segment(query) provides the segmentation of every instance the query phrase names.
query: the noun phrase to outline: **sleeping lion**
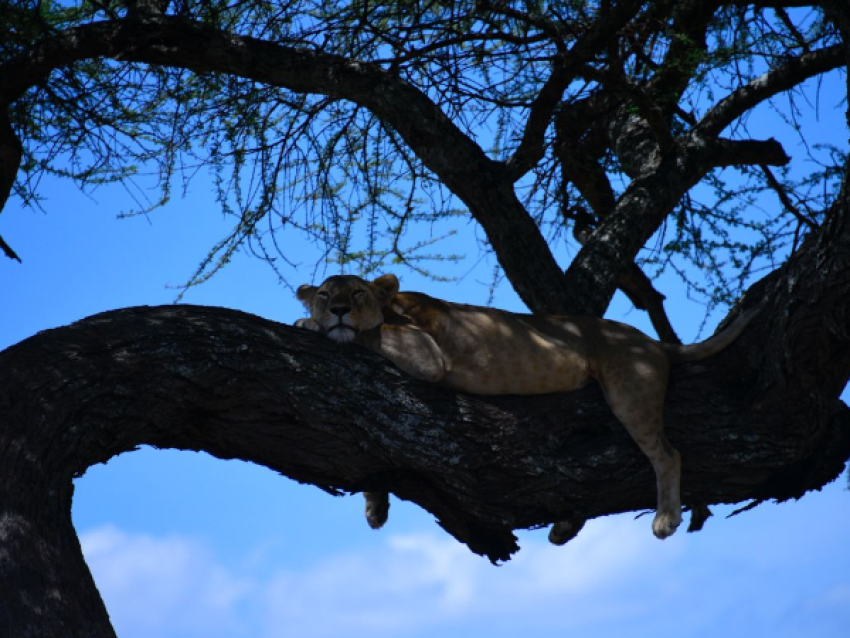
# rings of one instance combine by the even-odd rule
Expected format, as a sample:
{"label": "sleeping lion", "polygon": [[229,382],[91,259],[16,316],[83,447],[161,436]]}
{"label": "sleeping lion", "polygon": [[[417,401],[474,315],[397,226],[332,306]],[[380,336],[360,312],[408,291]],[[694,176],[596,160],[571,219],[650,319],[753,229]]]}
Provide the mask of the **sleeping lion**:
{"label": "sleeping lion", "polygon": [[[466,393],[486,395],[530,395],[572,391],[597,380],[612,411],[651,462],[656,475],[657,507],[651,530],[661,540],[673,534],[681,522],[680,480],[681,462],[679,453],[668,441],[663,430],[662,412],[671,364],[701,360],[727,347],[744,329],[756,311],[745,312],[725,330],[703,342],[685,346],[657,342],[631,326],[594,317],[517,314],[495,309],[448,302],[417,292],[399,292],[398,278],[386,274],[370,282],[355,276],[330,276],[319,286],[301,285],[296,293],[311,315],[294,325],[319,332],[339,343],[355,343],[378,353],[415,378]],[[373,528],[381,527],[387,519],[389,502],[387,493],[366,492],[366,519]],[[553,526],[549,539],[560,545],[576,534],[582,523],[564,521]]]}

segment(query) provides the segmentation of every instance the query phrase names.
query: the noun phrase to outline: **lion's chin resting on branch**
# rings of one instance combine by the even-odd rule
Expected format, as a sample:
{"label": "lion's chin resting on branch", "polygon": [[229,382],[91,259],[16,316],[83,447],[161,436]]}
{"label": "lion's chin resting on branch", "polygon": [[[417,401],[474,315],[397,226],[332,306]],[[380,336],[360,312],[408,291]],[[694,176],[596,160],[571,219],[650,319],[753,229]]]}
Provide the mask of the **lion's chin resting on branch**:
{"label": "lion's chin resting on branch", "polygon": [[[724,349],[739,336],[757,311],[746,312],[722,332],[701,343],[686,346],[656,342],[631,326],[604,319],[550,315],[529,315],[443,301],[418,292],[400,292],[398,278],[388,274],[370,282],[355,276],[332,276],[319,286],[303,285],[296,292],[311,314],[294,325],[322,333],[339,344],[354,343],[376,352],[413,377],[465,393],[488,395],[530,395],[566,392],[583,387],[595,378],[613,412],[648,458],[656,474],[657,506],[651,529],[660,540],[673,534],[681,522],[680,455],[664,435],[662,414],[671,364],[704,359]],[[370,527],[379,528],[387,521],[389,505],[387,493],[366,491],[366,517]],[[561,545],[574,537],[585,523],[581,520],[563,520],[552,526],[548,539]]]}

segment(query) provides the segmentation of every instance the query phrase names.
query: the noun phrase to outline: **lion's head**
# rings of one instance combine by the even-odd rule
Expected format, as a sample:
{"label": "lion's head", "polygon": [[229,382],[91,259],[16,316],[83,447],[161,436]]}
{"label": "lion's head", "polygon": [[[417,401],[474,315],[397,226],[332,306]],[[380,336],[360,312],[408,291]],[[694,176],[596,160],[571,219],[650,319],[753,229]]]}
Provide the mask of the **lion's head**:
{"label": "lion's head", "polygon": [[376,328],[383,323],[392,297],[399,291],[399,280],[393,275],[384,275],[370,282],[355,276],[341,275],[329,277],[320,286],[304,285],[299,287],[296,294],[298,299],[302,301],[310,312],[311,319],[319,325],[327,336],[337,342],[344,343],[353,341],[360,332]]}

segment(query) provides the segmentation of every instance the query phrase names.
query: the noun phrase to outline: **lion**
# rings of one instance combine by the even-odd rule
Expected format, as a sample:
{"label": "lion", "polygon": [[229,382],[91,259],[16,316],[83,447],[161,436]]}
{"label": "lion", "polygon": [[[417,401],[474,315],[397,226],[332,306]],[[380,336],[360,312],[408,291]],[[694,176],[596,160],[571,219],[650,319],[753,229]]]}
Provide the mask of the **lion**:
{"label": "lion", "polygon": [[[702,360],[724,349],[740,335],[756,312],[746,311],[726,329],[703,342],[690,345],[667,344],[656,341],[635,328],[618,322],[586,316],[530,315],[445,301],[417,292],[399,292],[399,280],[389,273],[371,281],[348,275],[331,276],[319,286],[301,285],[296,293],[311,315],[294,325],[318,332],[341,344],[354,343],[378,353],[415,378],[460,392],[483,395],[533,395],[573,391],[597,380],[612,411],[650,461],[656,475],[657,507],[651,529],[661,540],[673,534],[682,521],[680,489],[681,457],[664,434],[662,415],[670,368],[673,364]],[[386,493],[366,492],[366,517],[370,527],[380,528],[388,518],[389,499]],[[548,539],[560,545],[576,535],[584,522],[564,521],[554,524]]]}

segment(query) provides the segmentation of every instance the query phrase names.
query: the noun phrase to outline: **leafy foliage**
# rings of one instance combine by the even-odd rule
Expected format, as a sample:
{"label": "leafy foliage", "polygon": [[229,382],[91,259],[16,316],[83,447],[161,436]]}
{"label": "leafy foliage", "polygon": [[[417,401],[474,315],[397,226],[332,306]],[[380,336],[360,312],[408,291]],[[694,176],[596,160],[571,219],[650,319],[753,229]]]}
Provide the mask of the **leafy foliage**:
{"label": "leafy foliage", "polygon": [[[579,250],[577,218],[591,231],[610,214],[634,180],[676,142],[694,135],[706,114],[765,74],[839,42],[836,32],[817,7],[792,8],[796,2],[571,0],[534,1],[346,0],[118,2],[10,2],[0,9],[0,64],[11,69],[36,43],[103,20],[147,21],[154,35],[159,13],[228,33],[371,65],[423,93],[493,160],[509,164],[524,153],[534,127],[542,131],[538,153],[517,179],[517,193],[554,252]],[[70,178],[87,190],[111,182],[120,182],[137,201],[131,214],[147,214],[187,187],[199,173],[211,172],[221,210],[234,219],[233,231],[215,245],[186,286],[201,283],[227,263],[237,250],[249,249],[285,276],[291,232],[320,246],[323,262],[366,274],[397,263],[428,274],[430,261],[463,257],[444,254],[439,241],[464,223],[470,212],[394,127],[361,104],[322,92],[297,91],[230,74],[193,72],[182,67],[125,61],[120,56],[82,58],[57,68],[10,103],[10,118],[25,151],[13,193],[27,205],[39,205],[38,183],[47,174]],[[846,162],[846,148],[805,146],[808,161],[775,172],[751,160],[706,167],[698,183],[678,203],[638,260],[653,276],[669,270],[680,275],[692,294],[712,305],[730,303],[753,277],[781,263],[822,220]],[[770,133],[781,141],[809,138],[801,115],[816,108],[834,108],[840,98],[802,73],[734,117],[724,132],[733,141],[757,137],[752,125],[768,117],[786,127]],[[410,242],[411,229],[429,225],[431,240]],[[632,141],[619,133],[625,125],[642,133]],[[554,110],[541,108],[552,90],[556,95]],[[586,177],[592,174],[599,191],[590,193]],[[695,280],[688,266],[696,266],[703,276]],[[562,86],[552,80],[566,68]],[[492,250],[486,237],[480,249]]]}

